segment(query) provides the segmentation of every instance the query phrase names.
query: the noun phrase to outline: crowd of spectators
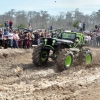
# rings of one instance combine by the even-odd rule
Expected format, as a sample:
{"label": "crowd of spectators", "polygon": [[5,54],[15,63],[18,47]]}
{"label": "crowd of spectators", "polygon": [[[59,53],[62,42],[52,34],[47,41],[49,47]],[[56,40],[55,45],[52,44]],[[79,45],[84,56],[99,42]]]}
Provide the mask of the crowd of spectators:
{"label": "crowd of spectators", "polygon": [[[13,23],[10,19],[10,21],[7,21],[3,24],[5,24],[5,28],[4,29],[0,28],[0,48],[31,48],[32,46],[40,44],[42,42],[43,42],[42,38],[47,37],[52,37],[52,35],[50,31],[48,30],[37,30],[33,31],[30,23],[27,29],[18,30],[20,29],[13,29],[12,27]],[[100,36],[99,27],[98,30],[93,32],[90,31],[86,32],[84,31],[81,33],[85,34],[85,39],[88,46],[97,47],[99,47],[100,45]],[[55,31],[53,35],[56,36],[59,34],[59,31]]]}
{"label": "crowd of spectators", "polygon": [[[51,37],[51,36],[48,30],[44,29],[46,30],[37,30],[33,31],[31,26],[30,23],[27,29],[14,29],[13,30],[12,25],[8,24],[12,22],[10,21],[6,21],[5,23],[5,27],[4,29],[0,28],[0,48],[30,48],[34,45],[38,45],[41,41],[42,43],[42,38],[45,37]],[[13,22],[12,23],[13,25]]]}
{"label": "crowd of spectators", "polygon": [[46,29],[45,31],[39,30],[32,31],[30,30],[19,30],[21,31],[17,30],[12,30],[8,28],[7,29],[1,30],[0,31],[0,47],[3,48],[30,48],[34,45],[38,45],[41,41],[42,43],[42,38],[45,37],[49,37],[52,35],[48,34],[48,32]]}
{"label": "crowd of spectators", "polygon": [[88,30],[88,31],[85,30],[85,26],[86,27],[84,22],[83,24],[80,20],[78,27],[79,28],[72,30],[75,32],[80,32],[84,34],[85,36],[85,40],[87,45],[93,47],[100,47],[100,23],[99,25],[95,25],[94,29],[95,27],[95,29],[91,31]]}
{"label": "crowd of spectators", "polygon": [[96,32],[98,31],[94,32],[84,33],[85,35],[86,41],[88,46],[95,47],[100,47],[100,32]]}

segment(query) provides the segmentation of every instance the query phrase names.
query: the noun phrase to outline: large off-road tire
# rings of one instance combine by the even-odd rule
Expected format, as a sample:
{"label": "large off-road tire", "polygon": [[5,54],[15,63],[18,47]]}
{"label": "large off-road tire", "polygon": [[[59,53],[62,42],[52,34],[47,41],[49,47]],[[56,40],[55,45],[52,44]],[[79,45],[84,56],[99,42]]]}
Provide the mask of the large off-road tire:
{"label": "large off-road tire", "polygon": [[69,68],[69,66],[70,68],[73,62],[73,54],[72,53],[69,49],[65,50],[67,49],[62,49],[58,56],[56,62],[57,60],[57,66],[59,71],[63,71]]}
{"label": "large off-road tire", "polygon": [[92,60],[92,55],[91,51],[85,51],[84,57],[85,61],[84,59],[86,65],[87,65],[91,64]]}
{"label": "large off-road tire", "polygon": [[35,48],[34,48],[32,56],[32,58],[34,65],[38,66],[36,67],[42,66],[47,63],[49,54],[49,50],[47,49],[43,49],[43,45],[41,44],[39,45]]}
{"label": "large off-road tire", "polygon": [[86,49],[80,52],[78,59],[79,65],[87,65],[91,64],[92,60],[92,54],[90,49],[86,48]]}

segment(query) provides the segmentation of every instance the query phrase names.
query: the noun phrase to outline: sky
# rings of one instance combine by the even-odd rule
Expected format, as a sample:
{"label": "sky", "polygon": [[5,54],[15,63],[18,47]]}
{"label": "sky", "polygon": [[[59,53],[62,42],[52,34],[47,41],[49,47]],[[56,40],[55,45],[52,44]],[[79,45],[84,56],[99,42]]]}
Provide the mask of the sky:
{"label": "sky", "polygon": [[49,11],[47,12],[51,15],[59,15],[60,12],[64,12],[67,13],[69,11],[76,11],[74,10],[78,8],[80,12],[82,12],[84,14],[88,14],[88,15],[92,14],[93,11],[97,12],[100,8],[100,0],[95,0],[97,1],[93,0],[94,1],[90,0],[0,0],[0,14],[4,14],[6,12],[10,11],[11,9],[15,9],[15,11],[23,10],[26,11],[34,11],[38,12],[42,10],[45,11]]}

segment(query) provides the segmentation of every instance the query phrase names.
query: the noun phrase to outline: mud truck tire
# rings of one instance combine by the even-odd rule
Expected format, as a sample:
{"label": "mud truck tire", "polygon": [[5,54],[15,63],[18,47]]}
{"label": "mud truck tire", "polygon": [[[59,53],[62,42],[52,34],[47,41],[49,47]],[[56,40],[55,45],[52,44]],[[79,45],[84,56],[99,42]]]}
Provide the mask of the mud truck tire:
{"label": "mud truck tire", "polygon": [[70,68],[73,62],[73,55],[71,51],[67,49],[66,51],[66,49],[62,49],[57,58],[56,63],[57,61],[57,66],[59,71],[63,71],[69,68],[69,66]]}
{"label": "mud truck tire", "polygon": [[36,67],[42,66],[47,63],[49,54],[49,50],[45,49],[43,49],[43,45],[42,44],[38,45],[36,48],[35,47],[33,51],[32,58],[33,62]]}

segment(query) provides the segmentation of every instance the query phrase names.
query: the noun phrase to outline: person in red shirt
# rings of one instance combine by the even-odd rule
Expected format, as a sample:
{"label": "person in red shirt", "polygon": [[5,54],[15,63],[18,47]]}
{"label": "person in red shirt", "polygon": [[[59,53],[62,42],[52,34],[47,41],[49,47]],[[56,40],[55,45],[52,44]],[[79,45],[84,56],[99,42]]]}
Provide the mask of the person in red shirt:
{"label": "person in red shirt", "polygon": [[12,31],[12,27],[13,23],[11,19],[9,22],[9,27]]}

